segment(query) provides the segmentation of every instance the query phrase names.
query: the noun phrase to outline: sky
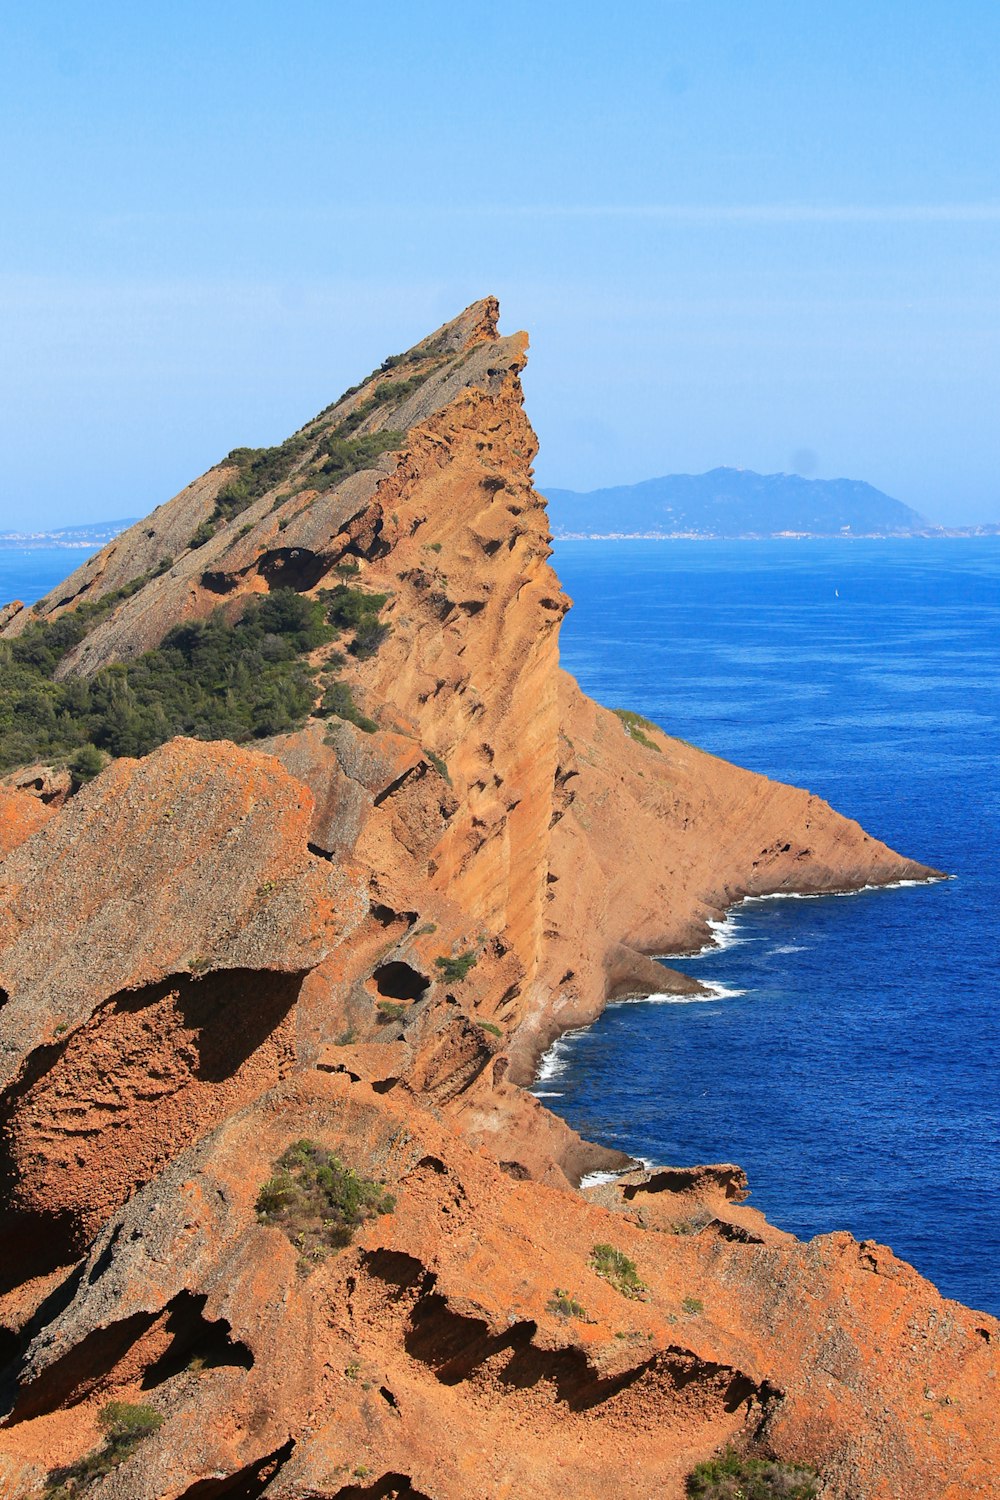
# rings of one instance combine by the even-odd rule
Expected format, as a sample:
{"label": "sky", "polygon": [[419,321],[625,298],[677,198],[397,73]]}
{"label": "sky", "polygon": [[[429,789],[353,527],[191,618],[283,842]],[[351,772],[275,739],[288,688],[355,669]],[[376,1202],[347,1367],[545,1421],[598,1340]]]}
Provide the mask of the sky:
{"label": "sky", "polygon": [[528,410],[540,440],[538,484],[585,489],[723,465],[865,479],[945,525],[1000,519],[1000,86],[1000,9],[995,0],[837,0],[821,7],[796,0],[572,0],[342,4],[337,0],[175,0],[168,6],[0,1],[0,526],[28,529],[145,514],[236,446],[276,443],[370,370],[488,292],[501,298],[503,330],[529,329]]}

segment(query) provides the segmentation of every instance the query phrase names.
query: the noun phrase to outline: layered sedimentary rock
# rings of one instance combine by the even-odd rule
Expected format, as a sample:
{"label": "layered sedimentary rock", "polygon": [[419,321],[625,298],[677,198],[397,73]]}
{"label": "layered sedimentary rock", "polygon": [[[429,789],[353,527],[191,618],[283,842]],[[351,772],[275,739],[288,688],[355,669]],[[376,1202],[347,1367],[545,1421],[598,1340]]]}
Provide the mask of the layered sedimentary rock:
{"label": "layered sedimentary rock", "polygon": [[[558,626],[569,604],[550,565],[545,505],[531,485],[535,440],[520,401],[525,336],[501,337],[488,299],[386,366],[295,435],[273,484],[219,506],[246,465],[237,454],[110,544],[35,610],[12,614],[5,633],[109,600],[59,671],[88,676],[158,645],[170,628],[286,586],[316,598],[340,580],[385,599],[379,649],[337,658],[354,717],[317,710],[300,729],[243,747],[176,738],[140,760],[116,760],[84,789],[40,766],[0,793],[0,1054],[3,1064],[0,1494],[26,1497],[100,1445],[98,1415],[109,1400],[154,1404],[164,1424],[87,1493],[140,1500],[337,1497],[680,1496],[692,1466],[727,1444],[818,1467],[826,1497],[968,1497],[995,1493],[998,1323],[947,1301],[885,1248],[830,1234],[803,1246],[747,1207],[739,1168],[663,1169],[578,1192],[583,1172],[630,1163],[580,1139],[523,1089],[545,1044],[617,995],[697,987],[654,957],[700,946],[712,920],[747,893],[840,890],[931,876],[813,797],[736,768],[591,703],[558,667]],[[313,1140],[394,1194],[394,1209],[364,1221],[346,1247],[312,1262],[257,1211],[259,1191],[293,1141]],[[628,1297],[593,1266],[599,1243],[634,1259],[645,1290]],[[337,477],[345,435],[370,439],[364,466]],[[311,665],[329,675],[335,647],[324,646]]]}

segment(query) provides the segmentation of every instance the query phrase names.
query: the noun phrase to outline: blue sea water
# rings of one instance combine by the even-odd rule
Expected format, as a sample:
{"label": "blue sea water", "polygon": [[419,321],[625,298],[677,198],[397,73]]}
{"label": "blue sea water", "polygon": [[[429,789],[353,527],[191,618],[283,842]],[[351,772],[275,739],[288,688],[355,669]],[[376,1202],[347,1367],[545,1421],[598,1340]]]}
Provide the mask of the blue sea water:
{"label": "blue sea water", "polygon": [[30,604],[43,597],[57,584],[78,568],[96,548],[51,548],[0,548],[0,606],[14,599]]}
{"label": "blue sea water", "polygon": [[895,848],[957,877],[939,884],[809,900],[770,900],[739,907],[715,950],[675,965],[733,992],[716,1001],[628,1002],[610,1007],[593,1027],[557,1043],[536,1090],[583,1135],[661,1163],[736,1161],[748,1171],[755,1207],[802,1238],[840,1227],[889,1244],[950,1296],[1000,1315],[1000,965],[997,936],[1000,901],[1000,539],[875,542],[560,542],[554,562],[575,605],[562,630],[563,663],[601,703],[634,708],[676,734],[740,764],[813,790]]}
{"label": "blue sea water", "polygon": [[[538,1092],[581,1133],[646,1158],[675,1163],[735,1160],[748,1170],[755,1206],[803,1238],[837,1227],[890,1244],[950,1296],[1000,1315],[1000,962],[996,937],[1000,908],[1000,540],[698,543],[559,543],[555,563],[576,606],[563,624],[562,659],[588,692],[608,705],[635,707],[670,731],[755,770],[810,788],[897,848],[957,876],[941,884],[811,900],[768,901],[740,907],[716,951],[677,964],[736,993],[712,1002],[629,1002],[610,1007],[592,1028],[559,1042]],[[86,551],[0,551],[0,600],[39,598],[86,557]]]}

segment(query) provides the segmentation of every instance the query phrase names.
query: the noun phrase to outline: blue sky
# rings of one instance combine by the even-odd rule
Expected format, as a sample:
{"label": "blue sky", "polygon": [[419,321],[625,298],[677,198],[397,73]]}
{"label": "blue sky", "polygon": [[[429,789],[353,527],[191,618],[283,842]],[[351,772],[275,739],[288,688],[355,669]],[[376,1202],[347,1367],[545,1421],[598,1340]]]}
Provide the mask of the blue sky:
{"label": "blue sky", "polygon": [[633,3],[341,3],[61,4],[5,4],[0,44],[0,525],[43,525],[144,513],[237,445],[276,442],[375,365],[488,291],[501,296],[504,328],[529,328],[528,409],[541,439],[538,482],[581,489],[724,464],[864,478],[942,521],[1000,519],[1000,424],[997,413],[1000,330],[1000,5],[889,0],[808,5],[796,0],[662,0]]}

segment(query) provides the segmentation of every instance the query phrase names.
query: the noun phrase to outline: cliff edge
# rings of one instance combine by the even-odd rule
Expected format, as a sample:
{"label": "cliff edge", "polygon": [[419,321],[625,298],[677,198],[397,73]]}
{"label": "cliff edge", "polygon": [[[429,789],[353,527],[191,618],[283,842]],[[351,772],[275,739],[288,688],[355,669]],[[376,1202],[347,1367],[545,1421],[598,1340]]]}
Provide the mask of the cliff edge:
{"label": "cliff edge", "polygon": [[818,1470],[817,1493],[830,1497],[986,1497],[996,1482],[998,1323],[947,1301],[886,1249],[839,1234],[800,1244],[745,1206],[746,1182],[735,1166],[634,1173],[579,1193],[584,1172],[631,1166],[620,1154],[581,1140],[523,1089],[545,1045],[617,996],[698,987],[654,957],[697,947],[726,908],[749,893],[842,890],[932,876],[811,796],[732,766],[588,700],[558,665],[559,624],[569,604],[551,567],[547,516],[531,475],[537,444],[521,403],[526,336],[499,334],[497,302],[487,298],[374,373],[275,449],[240,449],[94,556],[39,605],[7,615],[0,636],[6,674],[31,712],[0,744],[7,781],[0,791],[0,1183],[0,1494],[186,1500],[244,1496],[458,1500],[512,1496],[680,1496],[692,1467],[725,1447]]}

